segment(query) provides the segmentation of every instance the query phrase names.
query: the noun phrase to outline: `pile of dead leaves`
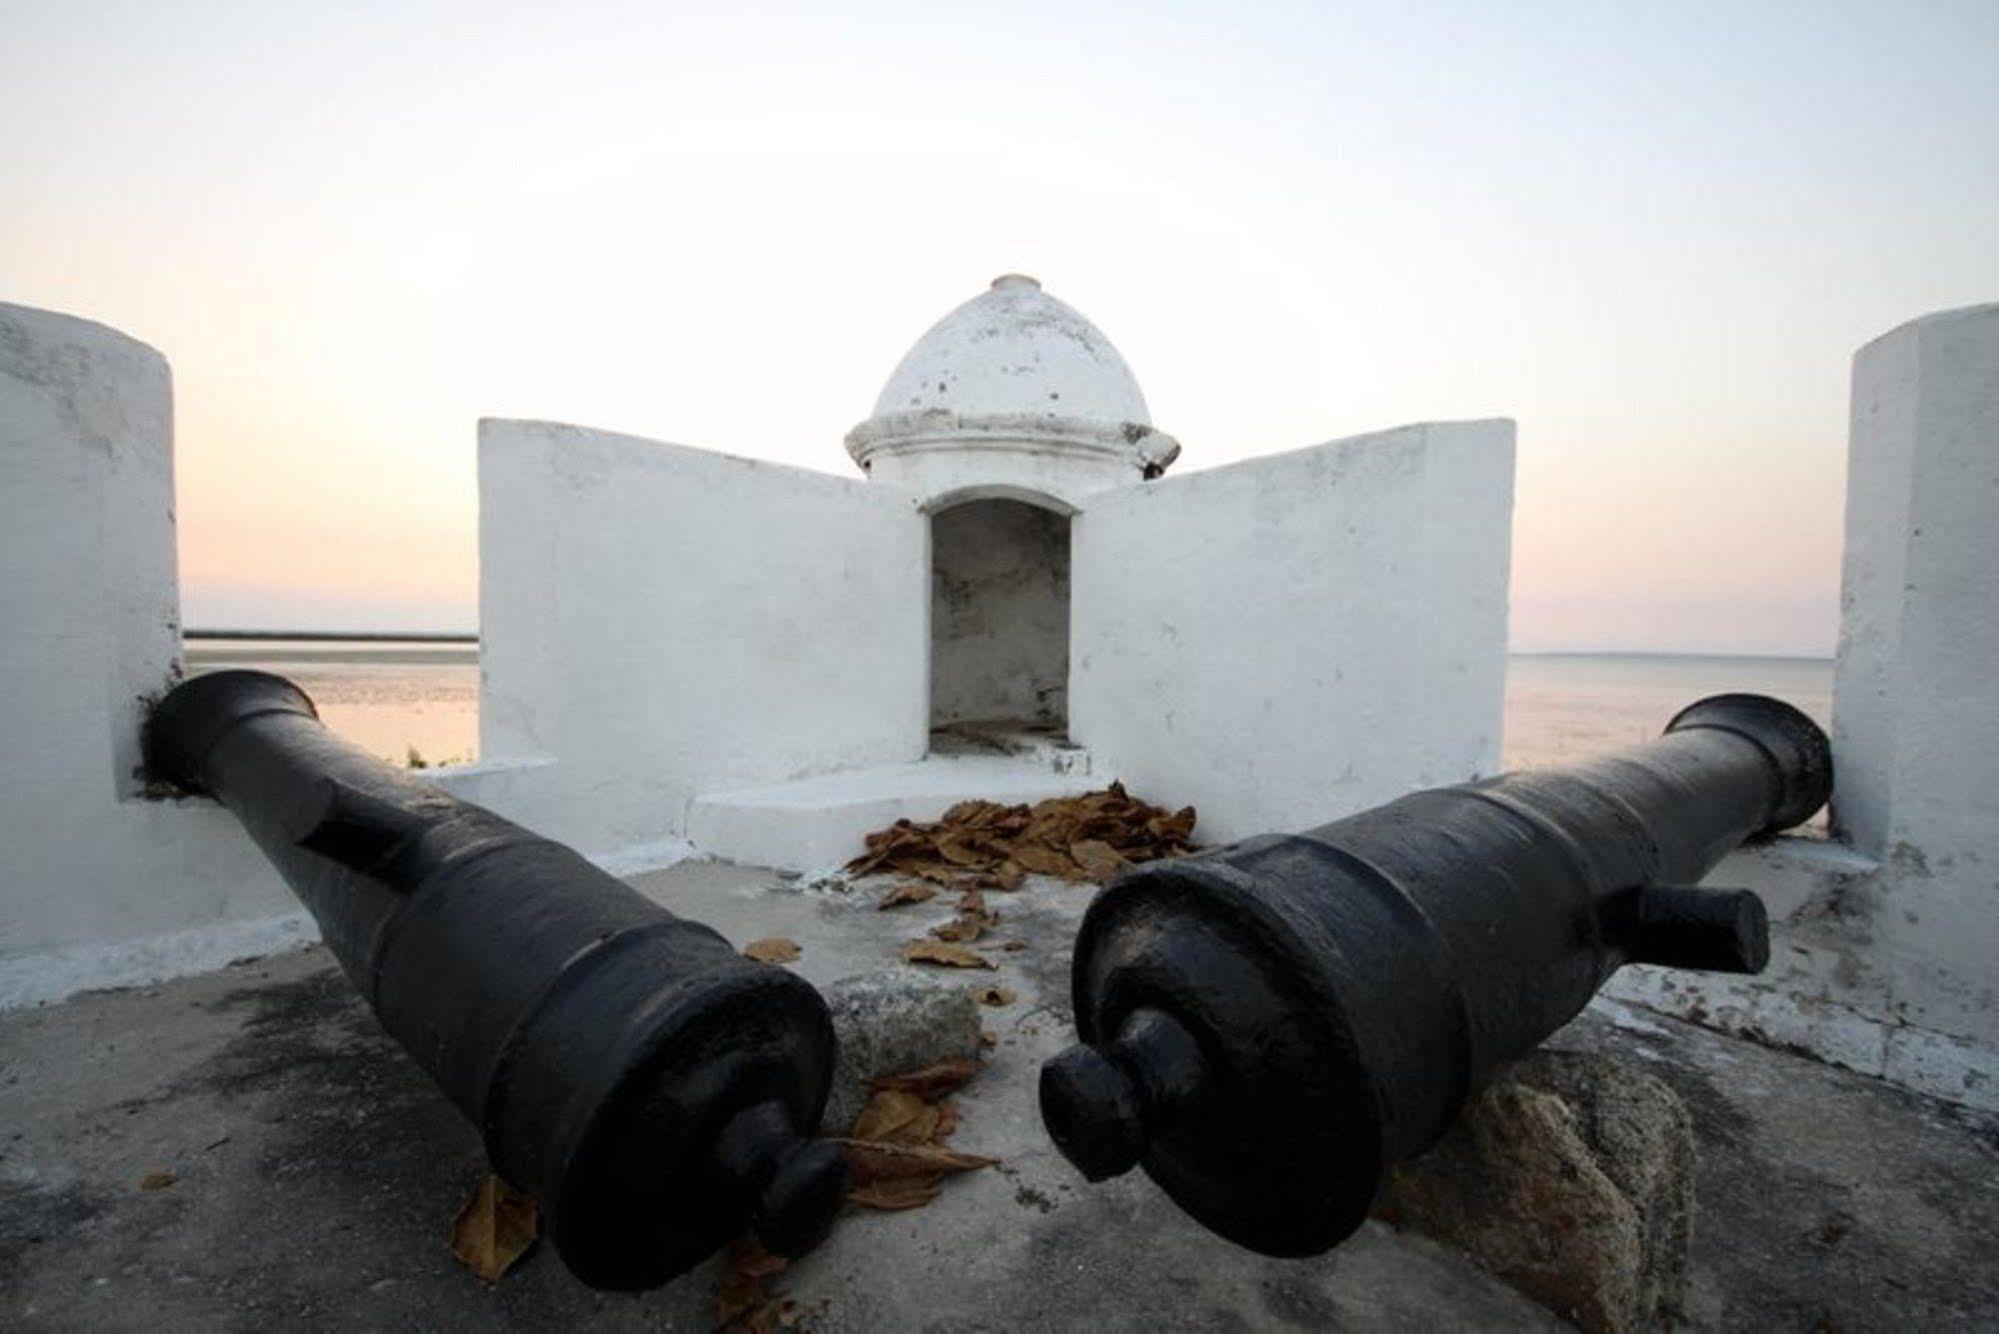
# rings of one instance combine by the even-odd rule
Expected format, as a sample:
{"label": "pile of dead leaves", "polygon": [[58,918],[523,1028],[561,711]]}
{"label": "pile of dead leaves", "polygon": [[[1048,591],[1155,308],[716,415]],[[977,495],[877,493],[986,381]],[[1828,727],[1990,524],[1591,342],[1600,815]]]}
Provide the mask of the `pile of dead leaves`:
{"label": "pile of dead leaves", "polygon": [[866,852],[847,865],[848,874],[898,873],[957,889],[1015,890],[1027,874],[1043,874],[1074,882],[1104,882],[1129,865],[1192,852],[1196,811],[1189,806],[1174,813],[1132,797],[1115,782],[1108,789],[1045,801],[1029,806],[970,800],[951,807],[937,822],[920,824],[905,820],[866,836]]}
{"label": "pile of dead leaves", "polygon": [[850,1171],[848,1202],[876,1210],[900,1210],[920,1207],[934,1198],[944,1178],[988,1166],[998,1160],[951,1149],[944,1144],[959,1123],[956,1107],[945,1099],[977,1073],[977,1062],[960,1058],[907,1074],[872,1080],[873,1094],[857,1116],[847,1138],[838,1141]]}

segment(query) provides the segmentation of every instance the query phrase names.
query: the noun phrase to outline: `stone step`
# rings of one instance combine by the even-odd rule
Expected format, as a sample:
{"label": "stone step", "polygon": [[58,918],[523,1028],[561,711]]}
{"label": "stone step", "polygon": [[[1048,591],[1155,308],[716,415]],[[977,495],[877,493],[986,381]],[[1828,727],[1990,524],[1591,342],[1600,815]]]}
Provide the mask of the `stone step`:
{"label": "stone step", "polygon": [[689,810],[688,835],[700,853],[726,860],[806,873],[828,873],[863,852],[865,835],[902,819],[932,821],[957,802],[975,799],[1022,804],[1085,792],[1103,784],[1091,775],[1087,752],[1068,747],[1056,764],[1049,755],[939,754],[914,763],[848,771],[772,785],[707,794],[695,798]]}

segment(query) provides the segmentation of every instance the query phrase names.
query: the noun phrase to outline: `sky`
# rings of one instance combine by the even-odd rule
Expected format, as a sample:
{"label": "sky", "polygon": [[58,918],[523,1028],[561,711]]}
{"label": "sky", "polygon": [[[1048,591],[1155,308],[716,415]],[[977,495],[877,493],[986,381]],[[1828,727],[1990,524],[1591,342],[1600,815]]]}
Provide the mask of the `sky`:
{"label": "sky", "polygon": [[1829,654],[1836,638],[1849,363],[1860,344],[1925,311],[1999,299],[1999,3],[1221,3],[313,4],[0,0],[0,299],[99,319],[159,348],[175,369],[179,550],[185,624],[211,628],[451,630],[476,626],[478,417],[554,418],[851,475],[842,443],[906,348],[938,317],[1006,271],[1031,272],[1116,341],[1190,470],[1419,420],[1506,416],[1519,423],[1511,633],[1515,649]]}

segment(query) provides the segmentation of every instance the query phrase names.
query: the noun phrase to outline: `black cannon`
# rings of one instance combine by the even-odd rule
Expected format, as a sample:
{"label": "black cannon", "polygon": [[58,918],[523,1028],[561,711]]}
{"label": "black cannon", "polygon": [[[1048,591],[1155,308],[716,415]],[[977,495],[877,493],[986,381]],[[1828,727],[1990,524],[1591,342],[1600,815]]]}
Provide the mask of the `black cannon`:
{"label": "black cannon", "polygon": [[1684,709],[1659,740],[1583,764],[1417,793],[1300,835],[1265,836],[1125,874],[1090,906],[1077,939],[1071,974],[1078,1044],[1046,1063],[1040,1078],[1041,1114],[1056,1145],[1092,1181],[1142,1165],[1178,1204],[1215,1233],[1259,1252],[1287,1257],[1319,1254],[1359,1228],[1390,1165],[1429,1147],[1500,1064],[1523,1055],[1578,1013],[1617,967],[1632,962],[1733,972],[1759,972],[1768,960],[1768,925],[1762,902],[1747,891],[1692,887],[1732,848],[1808,819],[1831,793],[1831,754],[1824,732],[1791,706],[1755,695],[1721,695]]}
{"label": "black cannon", "polygon": [[327,944],[380,1020],[480,1131],[496,1171],[538,1198],[551,1242],[576,1277],[598,1288],[645,1289],[688,1269],[749,1225],[774,1254],[798,1255],[825,1236],[841,1203],[846,1171],[834,1145],[810,1138],[829,1089],[835,1046],[828,1010],[815,989],[783,969],[746,961],[713,929],[675,916],[567,849],[363,754],[322,727],[311,702],[293,683],[262,672],[230,671],[197,677],[172,690],[153,712],[145,744],[153,775],[216,798],[233,812],[318,921]]}

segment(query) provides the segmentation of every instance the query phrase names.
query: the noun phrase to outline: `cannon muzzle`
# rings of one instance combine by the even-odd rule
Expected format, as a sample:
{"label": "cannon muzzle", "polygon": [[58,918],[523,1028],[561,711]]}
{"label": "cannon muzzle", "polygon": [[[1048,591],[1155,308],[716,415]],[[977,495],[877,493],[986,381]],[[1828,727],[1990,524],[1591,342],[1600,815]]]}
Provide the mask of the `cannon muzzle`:
{"label": "cannon muzzle", "polygon": [[835,1047],[827,1006],[812,986],[783,969],[749,962],[712,928],[673,915],[567,848],[413,778],[330,734],[296,685],[267,673],[229,670],[195,678],[174,689],[154,710],[145,744],[154,775],[216,798],[236,816],[319,923],[326,943],[382,1023],[480,1131],[495,1170],[538,1198],[552,1244],[578,1279],[599,1288],[642,1289],[666,1282],[751,1226],[772,1253],[797,1256],[825,1236],[841,1203],[846,1172],[835,1146],[812,1138],[829,1088]]}
{"label": "cannon muzzle", "polygon": [[1768,960],[1767,916],[1752,892],[1694,887],[1734,847],[1806,820],[1830,797],[1831,752],[1824,732],[1794,708],[1766,697],[1724,694],[1684,709],[1659,740],[1583,764],[1421,792],[1299,835],[1269,835],[1125,874],[1092,903],[1077,938],[1071,977],[1079,1043],[1043,1066],[1042,1115],[1055,1144],[1092,1181],[1142,1166],[1195,1219],[1228,1239],[1266,1254],[1303,1257],[1330,1249],[1362,1224],[1389,1166],[1430,1146],[1499,1065],[1523,1055],[1578,1013],[1617,967],[1630,962],[1737,972],[1758,972]]}

